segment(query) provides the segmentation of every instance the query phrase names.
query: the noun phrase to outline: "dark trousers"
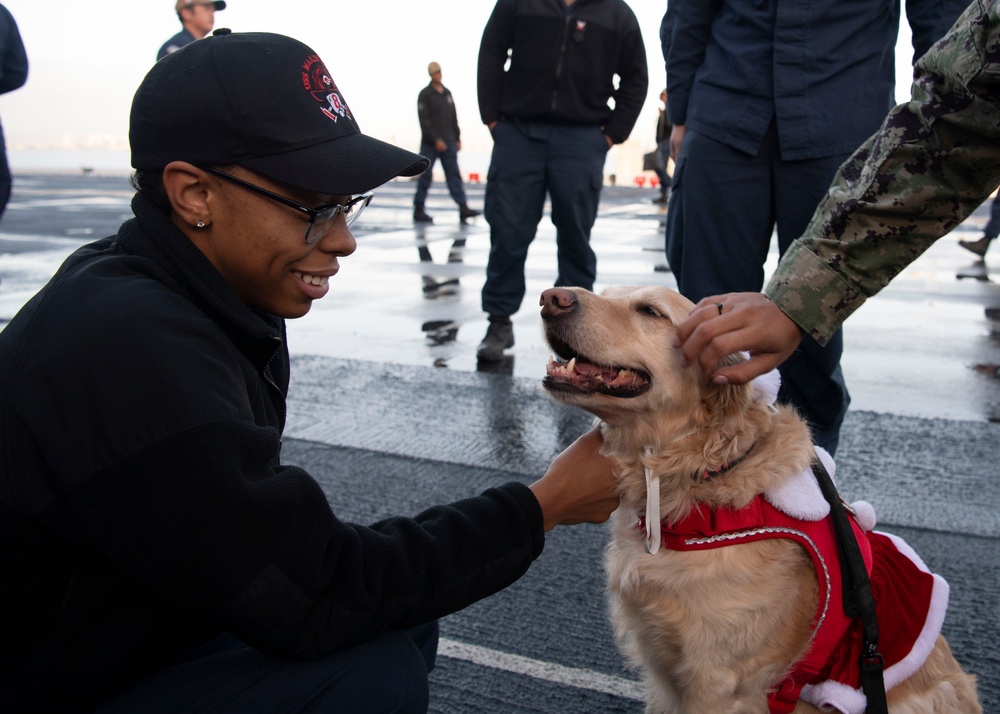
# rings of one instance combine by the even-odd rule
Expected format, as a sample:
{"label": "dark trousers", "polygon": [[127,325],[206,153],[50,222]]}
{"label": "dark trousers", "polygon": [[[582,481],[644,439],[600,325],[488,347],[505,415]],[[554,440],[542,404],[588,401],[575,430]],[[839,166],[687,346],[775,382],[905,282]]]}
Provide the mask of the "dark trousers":
{"label": "dark trousers", "polygon": [[1000,194],[992,200],[990,218],[984,229],[984,236],[993,241],[1000,233]]}
{"label": "dark trousers", "polygon": [[[695,302],[706,296],[737,291],[759,291],[763,288],[764,264],[775,227],[781,255],[801,235],[847,154],[801,161],[782,161],[776,132],[773,124],[758,154],[753,157],[689,129],[685,134],[673,178],[672,195],[668,212],[666,248],[668,262],[677,279],[680,292]],[[834,454],[839,440],[839,431],[850,401],[839,362],[844,347],[840,330],[824,348],[806,336],[795,354],[780,367],[782,382],[779,400],[794,405],[809,422],[816,443]]]}
{"label": "dark trousers", "polygon": [[572,126],[504,120],[493,128],[494,145],[485,193],[484,215],[490,226],[491,247],[482,295],[482,308],[491,316],[510,316],[518,311],[525,293],[525,261],[542,215],[547,194],[551,202],[551,219],[556,229],[558,273],[555,286],[577,286],[592,290],[596,274],[596,257],[590,246],[590,235],[597,213],[608,146],[602,130],[595,126]]}
{"label": "dark trousers", "polygon": [[128,689],[98,706],[94,714],[175,714],[179,712],[204,714],[266,712],[270,714],[350,712],[423,714],[429,706],[428,672],[433,667],[437,649],[438,625],[433,622],[406,632],[393,631],[374,639],[317,659],[293,659],[268,654],[247,646],[231,635],[224,635],[180,657],[172,664],[141,679]]}
{"label": "dark trousers", "polygon": [[422,142],[419,153],[430,160],[430,165],[419,177],[413,203],[416,210],[424,210],[426,198],[433,179],[432,173],[435,162],[440,159],[445,175],[447,187],[452,198],[459,206],[464,206],[467,202],[457,158],[458,152],[454,143],[448,144],[446,150],[438,153],[433,143]]}

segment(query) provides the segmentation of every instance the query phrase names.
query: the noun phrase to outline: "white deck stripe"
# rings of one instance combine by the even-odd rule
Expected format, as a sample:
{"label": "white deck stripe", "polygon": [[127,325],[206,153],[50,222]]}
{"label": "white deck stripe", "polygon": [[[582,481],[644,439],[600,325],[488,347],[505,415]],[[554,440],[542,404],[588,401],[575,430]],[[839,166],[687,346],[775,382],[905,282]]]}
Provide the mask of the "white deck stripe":
{"label": "white deck stripe", "polygon": [[469,662],[479,665],[528,676],[563,685],[590,690],[639,701],[645,700],[642,684],[636,681],[583,669],[573,668],[490,649],[445,638],[439,641],[438,653],[444,656]]}

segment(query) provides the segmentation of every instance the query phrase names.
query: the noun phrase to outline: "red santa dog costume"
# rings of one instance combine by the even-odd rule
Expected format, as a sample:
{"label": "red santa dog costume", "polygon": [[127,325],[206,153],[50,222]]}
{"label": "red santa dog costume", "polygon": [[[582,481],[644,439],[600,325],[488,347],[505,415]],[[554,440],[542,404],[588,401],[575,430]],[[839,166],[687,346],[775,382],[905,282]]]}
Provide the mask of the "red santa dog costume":
{"label": "red santa dog costume", "polygon": [[[659,540],[663,547],[674,550],[701,550],[768,538],[791,538],[808,551],[818,576],[819,594],[813,630],[806,656],[794,665],[784,682],[777,682],[769,700],[772,714],[790,713],[799,697],[821,709],[846,714],[864,714],[867,700],[861,690],[858,660],[862,652],[862,628],[860,620],[851,620],[843,613],[841,565],[828,505],[810,468],[788,480],[781,488],[758,496],[748,507],[739,510],[698,508],[678,523],[661,522]],[[918,670],[933,649],[947,610],[949,587],[944,579],[930,572],[917,554],[899,537],[873,530],[876,515],[871,505],[860,500],[849,507],[848,514],[868,570],[876,605],[880,636],[878,647],[885,660],[884,681],[887,692]],[[778,390],[772,380],[754,383],[760,397],[771,403]],[[827,451],[817,447],[816,452],[832,478],[836,468]],[[640,517],[640,527],[645,531],[645,517]]]}

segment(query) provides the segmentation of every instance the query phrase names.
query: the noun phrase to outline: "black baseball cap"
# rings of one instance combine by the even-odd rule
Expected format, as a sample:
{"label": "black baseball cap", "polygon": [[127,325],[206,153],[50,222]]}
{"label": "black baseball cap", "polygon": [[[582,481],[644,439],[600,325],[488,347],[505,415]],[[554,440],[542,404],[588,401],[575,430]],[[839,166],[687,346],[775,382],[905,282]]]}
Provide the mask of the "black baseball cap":
{"label": "black baseball cap", "polygon": [[240,165],[293,187],[324,194],[343,195],[363,193],[399,176],[416,176],[430,165],[426,158],[361,133],[356,119],[320,57],[304,43],[273,33],[234,33],[221,28],[208,37],[193,42],[158,61],[147,74],[134,96],[130,118],[131,165],[138,170],[159,171],[172,161],[186,161],[198,166]]}
{"label": "black baseball cap", "polygon": [[208,1],[210,0],[177,0],[175,7],[175,10],[179,13],[180,10],[198,5],[213,5],[216,11],[220,11],[226,9],[226,2],[223,0]]}

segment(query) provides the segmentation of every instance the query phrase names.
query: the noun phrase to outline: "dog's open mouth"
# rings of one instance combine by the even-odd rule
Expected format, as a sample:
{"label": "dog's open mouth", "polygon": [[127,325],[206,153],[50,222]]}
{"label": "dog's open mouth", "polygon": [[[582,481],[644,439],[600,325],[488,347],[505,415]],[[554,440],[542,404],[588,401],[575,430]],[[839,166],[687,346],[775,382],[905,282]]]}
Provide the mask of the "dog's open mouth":
{"label": "dog's open mouth", "polygon": [[637,369],[625,367],[601,366],[588,361],[580,355],[573,355],[567,360],[560,357],[550,357],[546,370],[546,377],[542,385],[552,391],[572,391],[584,393],[599,393],[614,397],[623,398],[635,397],[647,391],[650,385],[650,377],[645,373]]}

